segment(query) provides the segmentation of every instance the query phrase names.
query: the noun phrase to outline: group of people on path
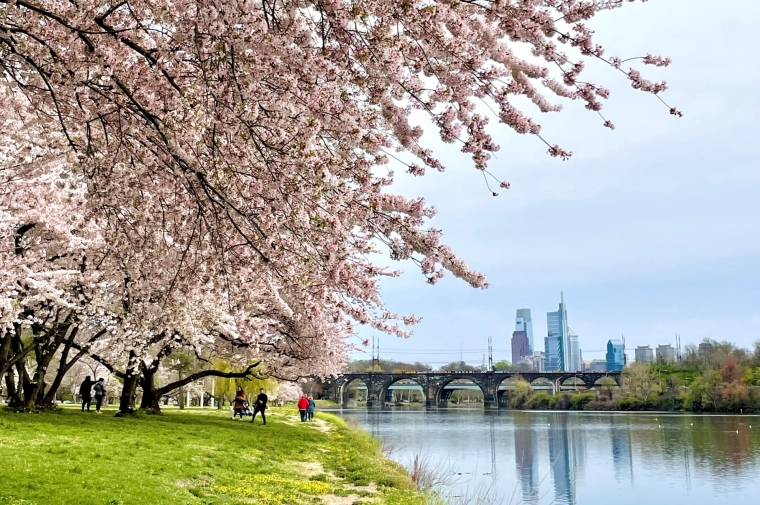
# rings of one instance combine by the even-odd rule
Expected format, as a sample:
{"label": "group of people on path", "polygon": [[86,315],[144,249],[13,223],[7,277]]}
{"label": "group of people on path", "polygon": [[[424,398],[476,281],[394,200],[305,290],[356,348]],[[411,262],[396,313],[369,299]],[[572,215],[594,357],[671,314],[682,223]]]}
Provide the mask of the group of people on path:
{"label": "group of people on path", "polygon": [[302,394],[302,395],[297,404],[298,409],[301,417],[301,422],[304,422],[313,420],[315,410],[316,406],[314,399],[311,395]]}
{"label": "group of people on path", "polygon": [[[232,403],[232,414],[231,419],[235,421],[238,416],[241,420],[246,416],[252,416],[250,423],[254,423],[257,414],[261,413],[262,424],[266,426],[266,416],[265,412],[267,408],[268,398],[265,393],[264,388],[260,388],[259,394],[256,398],[254,405],[253,412],[250,411],[250,407],[245,397],[245,393],[242,387],[238,386],[236,391],[236,395]],[[299,411],[302,422],[313,420],[316,404],[312,396],[303,394],[296,404]]]}
{"label": "group of people on path", "polygon": [[92,381],[90,376],[87,376],[81,385],[79,391],[79,393],[82,405],[82,412],[84,412],[86,407],[87,412],[90,412],[92,397],[92,391],[94,386],[94,394],[96,405],[96,413],[101,415],[101,407],[103,399],[106,394],[106,390],[104,378],[99,378],[96,382]]}
{"label": "group of people on path", "polygon": [[255,422],[256,414],[260,413],[264,425],[266,425],[266,417],[265,412],[267,408],[268,397],[265,393],[264,388],[260,388],[259,394],[256,398],[254,405],[254,409],[251,414],[248,403],[245,399],[245,393],[242,387],[238,386],[236,391],[236,395],[233,401],[233,411],[232,418],[234,421],[238,415],[241,420],[247,415],[252,415],[251,423]]}

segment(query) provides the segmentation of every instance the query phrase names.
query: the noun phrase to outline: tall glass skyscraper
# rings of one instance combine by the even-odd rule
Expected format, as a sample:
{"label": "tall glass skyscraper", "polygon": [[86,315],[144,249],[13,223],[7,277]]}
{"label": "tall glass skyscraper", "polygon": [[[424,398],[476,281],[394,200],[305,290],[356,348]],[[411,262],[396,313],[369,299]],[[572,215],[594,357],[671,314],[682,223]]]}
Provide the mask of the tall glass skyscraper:
{"label": "tall glass skyscraper", "polygon": [[574,372],[582,370],[581,361],[581,352],[579,344],[579,339],[578,335],[573,332],[572,329],[569,329],[569,340],[570,358],[569,365],[565,371],[570,371]]}
{"label": "tall glass skyscraper", "polygon": [[606,357],[607,367],[607,371],[618,371],[623,370],[625,363],[625,350],[623,341],[616,339],[608,340]]}
{"label": "tall glass skyscraper", "polygon": [[571,352],[569,338],[569,333],[567,319],[567,311],[565,306],[563,293],[561,293],[561,300],[558,311],[547,313],[547,320],[548,334],[545,341],[546,371],[566,371],[570,370],[571,360]]}
{"label": "tall glass skyscraper", "polygon": [[534,351],[534,345],[531,313],[530,309],[517,309],[516,314],[516,320],[515,331],[524,331],[528,339],[530,355],[532,355]]}

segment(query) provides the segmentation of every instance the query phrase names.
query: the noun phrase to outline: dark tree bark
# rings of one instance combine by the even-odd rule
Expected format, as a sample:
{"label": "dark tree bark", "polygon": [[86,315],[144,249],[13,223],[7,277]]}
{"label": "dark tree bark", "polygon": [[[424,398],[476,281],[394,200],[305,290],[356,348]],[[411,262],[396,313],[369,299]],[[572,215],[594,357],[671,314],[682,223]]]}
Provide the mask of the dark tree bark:
{"label": "dark tree bark", "polygon": [[144,366],[142,372],[139,383],[143,393],[140,409],[147,410],[152,410],[157,413],[160,412],[160,404],[159,406],[160,397],[156,393],[156,380],[155,376],[158,371],[158,365],[154,366]]}
{"label": "dark tree bark", "polygon": [[116,415],[121,416],[132,414],[135,412],[134,403],[136,396],[136,391],[141,371],[141,367],[137,356],[134,351],[130,351],[129,359],[123,379],[124,381],[120,398],[119,409]]}

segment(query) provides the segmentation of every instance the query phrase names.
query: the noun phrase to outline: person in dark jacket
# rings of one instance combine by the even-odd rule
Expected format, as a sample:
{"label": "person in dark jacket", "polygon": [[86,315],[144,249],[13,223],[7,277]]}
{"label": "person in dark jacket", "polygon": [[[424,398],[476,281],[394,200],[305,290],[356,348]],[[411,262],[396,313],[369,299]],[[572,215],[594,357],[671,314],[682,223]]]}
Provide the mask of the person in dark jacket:
{"label": "person in dark jacket", "polygon": [[307,419],[307,410],[309,406],[309,401],[305,394],[303,394],[297,403],[297,407],[299,411],[301,418],[301,422],[305,422]]}
{"label": "person in dark jacket", "polygon": [[255,419],[257,413],[260,413],[264,425],[266,425],[266,420],[265,411],[267,407],[268,398],[264,391],[264,388],[260,388],[260,392],[256,399],[254,406],[253,414],[252,418],[251,423],[253,423]]}
{"label": "person in dark jacket", "polygon": [[99,414],[101,413],[101,407],[103,399],[106,394],[106,390],[104,380],[103,378],[99,378],[97,382],[94,387],[95,394],[96,408],[96,413]]}
{"label": "person in dark jacket", "polygon": [[90,410],[91,403],[92,397],[92,392],[93,382],[89,376],[87,376],[81,385],[79,389],[79,393],[82,404],[82,412],[84,412],[86,406],[88,413]]}
{"label": "person in dark jacket", "polygon": [[237,386],[236,395],[233,401],[233,412],[232,419],[234,420],[239,414],[241,421],[244,417],[243,411],[245,407],[245,394],[243,389],[241,386]]}
{"label": "person in dark jacket", "polygon": [[309,403],[307,409],[307,418],[309,421],[313,420],[316,405],[312,395],[309,395],[308,398]]}

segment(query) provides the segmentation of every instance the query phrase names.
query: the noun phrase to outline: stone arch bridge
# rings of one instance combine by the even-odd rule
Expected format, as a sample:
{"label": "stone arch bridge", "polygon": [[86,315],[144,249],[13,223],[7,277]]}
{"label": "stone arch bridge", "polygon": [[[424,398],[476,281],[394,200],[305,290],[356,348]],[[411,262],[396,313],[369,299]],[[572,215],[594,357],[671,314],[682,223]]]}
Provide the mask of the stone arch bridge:
{"label": "stone arch bridge", "polygon": [[580,381],[589,389],[599,385],[599,381],[605,377],[611,377],[619,387],[622,383],[621,372],[614,372],[449,372],[389,373],[383,372],[347,373],[339,376],[330,382],[332,389],[332,398],[345,407],[348,403],[348,385],[357,380],[363,382],[367,389],[367,407],[381,407],[385,405],[388,389],[394,384],[402,380],[412,381],[421,387],[426,399],[426,407],[436,407],[447,402],[453,389],[445,387],[454,381],[467,380],[478,386],[483,393],[485,407],[498,407],[500,403],[500,385],[505,381],[519,377],[534,385],[543,378],[551,383],[558,390],[572,379]]}

